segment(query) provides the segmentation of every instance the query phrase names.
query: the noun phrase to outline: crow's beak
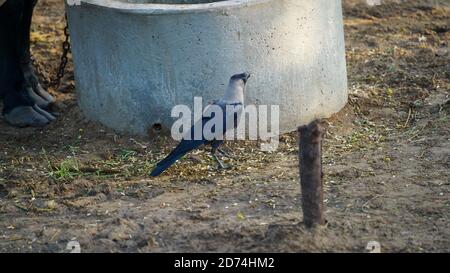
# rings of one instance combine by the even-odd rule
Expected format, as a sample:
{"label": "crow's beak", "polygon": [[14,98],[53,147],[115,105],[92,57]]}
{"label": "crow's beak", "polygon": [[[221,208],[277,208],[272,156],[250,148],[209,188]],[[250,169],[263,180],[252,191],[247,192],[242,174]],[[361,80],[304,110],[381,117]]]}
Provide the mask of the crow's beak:
{"label": "crow's beak", "polygon": [[250,78],[251,74],[247,72],[244,72],[246,73],[242,73],[244,74],[243,77],[244,82],[246,83],[249,78]]}

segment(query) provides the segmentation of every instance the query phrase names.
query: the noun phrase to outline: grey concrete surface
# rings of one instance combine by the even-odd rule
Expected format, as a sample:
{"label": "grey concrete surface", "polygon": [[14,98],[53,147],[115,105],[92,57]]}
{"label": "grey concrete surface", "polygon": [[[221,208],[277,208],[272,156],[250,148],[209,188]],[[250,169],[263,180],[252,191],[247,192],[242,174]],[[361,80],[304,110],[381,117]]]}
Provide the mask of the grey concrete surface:
{"label": "grey concrete surface", "polygon": [[193,105],[193,96],[201,96],[206,104],[222,95],[231,74],[249,71],[253,74],[246,89],[246,104],[275,104],[280,106],[281,117],[280,132],[291,131],[315,118],[327,117],[341,109],[347,103],[347,83],[341,0],[236,0],[230,1],[178,0],[82,0],[80,5],[67,6],[71,37],[77,93],[80,107],[87,117],[119,131],[143,135],[156,123],[169,130],[174,120],[170,115],[173,106],[179,104]]}

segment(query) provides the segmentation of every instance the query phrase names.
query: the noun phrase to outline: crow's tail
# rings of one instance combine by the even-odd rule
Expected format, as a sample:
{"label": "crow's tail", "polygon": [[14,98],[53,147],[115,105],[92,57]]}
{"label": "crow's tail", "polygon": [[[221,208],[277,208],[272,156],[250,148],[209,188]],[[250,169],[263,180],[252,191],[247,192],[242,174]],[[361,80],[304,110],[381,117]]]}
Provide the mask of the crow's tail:
{"label": "crow's tail", "polygon": [[161,161],[157,163],[157,164],[150,174],[150,176],[152,176],[154,177],[159,175],[167,169],[172,165],[185,154],[177,152],[177,150],[175,150],[172,152],[165,158]]}
{"label": "crow's tail", "polygon": [[196,148],[197,148],[203,144],[204,144],[204,140],[182,140],[179,144],[168,156],[158,163],[157,164],[150,174],[150,176],[157,176],[159,175],[172,165],[178,160],[186,154]]}

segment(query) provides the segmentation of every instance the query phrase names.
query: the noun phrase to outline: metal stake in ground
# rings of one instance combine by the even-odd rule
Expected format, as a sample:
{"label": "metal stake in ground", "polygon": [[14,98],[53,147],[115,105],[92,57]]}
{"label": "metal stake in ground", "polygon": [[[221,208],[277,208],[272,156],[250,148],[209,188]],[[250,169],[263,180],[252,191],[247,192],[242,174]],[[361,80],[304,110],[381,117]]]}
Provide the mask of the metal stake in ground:
{"label": "metal stake in ground", "polygon": [[299,135],[299,157],[300,179],[302,195],[303,223],[309,228],[318,225],[324,225],[325,221],[323,213],[324,208],[323,201],[323,183],[322,160],[321,152],[324,129],[319,120],[315,120],[306,126],[302,126],[298,128]]}

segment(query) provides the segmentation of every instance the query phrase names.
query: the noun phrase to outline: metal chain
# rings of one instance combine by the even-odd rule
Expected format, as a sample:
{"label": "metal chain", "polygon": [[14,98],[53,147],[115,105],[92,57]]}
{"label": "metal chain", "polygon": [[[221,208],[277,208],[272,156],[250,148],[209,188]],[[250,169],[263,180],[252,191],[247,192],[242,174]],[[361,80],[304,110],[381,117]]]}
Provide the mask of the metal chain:
{"label": "metal chain", "polygon": [[65,72],[65,68],[67,64],[68,60],[68,53],[70,52],[71,48],[70,41],[70,37],[68,25],[67,14],[65,14],[65,20],[66,24],[64,30],[65,39],[62,44],[62,50],[63,50],[60,61],[60,64],[58,68],[55,80],[53,81],[53,85],[54,85],[56,89],[60,86],[61,80],[64,76]]}

